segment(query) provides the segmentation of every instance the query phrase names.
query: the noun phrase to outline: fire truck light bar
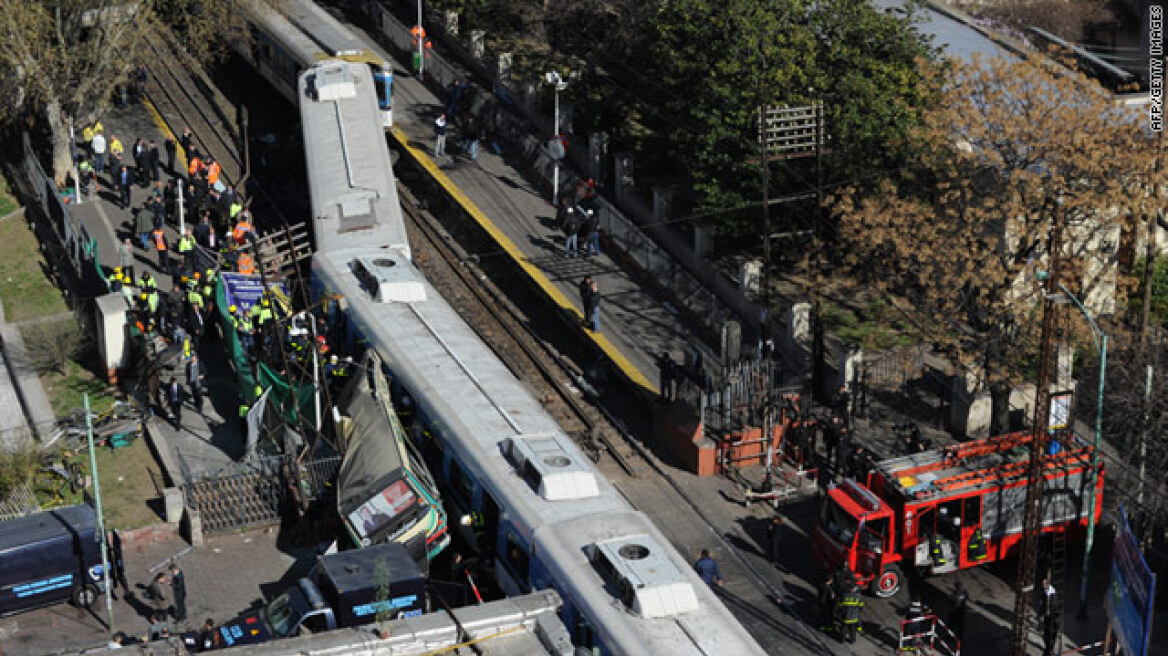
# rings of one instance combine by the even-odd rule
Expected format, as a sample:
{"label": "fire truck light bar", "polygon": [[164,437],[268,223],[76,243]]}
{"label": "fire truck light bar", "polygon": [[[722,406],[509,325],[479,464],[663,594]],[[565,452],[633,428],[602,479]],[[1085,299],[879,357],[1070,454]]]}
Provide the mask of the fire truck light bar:
{"label": "fire truck light bar", "polygon": [[846,493],[870,511],[877,511],[880,507],[880,500],[868,489],[860,485],[853,480],[849,479],[845,479],[841,484]]}

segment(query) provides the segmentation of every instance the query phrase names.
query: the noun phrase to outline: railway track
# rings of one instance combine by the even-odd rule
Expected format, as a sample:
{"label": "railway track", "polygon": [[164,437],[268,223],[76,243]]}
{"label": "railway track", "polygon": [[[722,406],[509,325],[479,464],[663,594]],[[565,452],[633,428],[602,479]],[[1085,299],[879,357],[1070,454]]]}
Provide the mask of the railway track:
{"label": "railway track", "polygon": [[[601,407],[585,401],[575,382],[581,379],[579,368],[531,333],[527,315],[507,298],[430,212],[426,211],[416,196],[399,182],[398,189],[417,266],[426,274],[428,280],[452,304],[484,340],[541,401],[547,410],[592,459],[598,461],[602,453],[608,453],[617,467],[602,467],[611,480],[636,508],[649,498],[669,498],[672,506],[668,513],[690,517],[693,521],[687,536],[675,526],[662,527],[679,548],[698,534],[703,541],[716,541],[730,558],[722,563],[728,575],[742,583],[737,595],[740,604],[768,615],[782,615],[784,624],[776,633],[798,643],[801,648],[791,653],[810,654],[832,654],[821,635],[791,607],[782,603],[789,595],[786,586],[763,572],[737,536],[732,536],[726,522],[719,520],[717,509],[702,506],[658,460]],[[752,599],[743,604],[743,591]]]}
{"label": "railway track", "polygon": [[639,476],[641,470],[636,453],[626,444],[622,444],[619,437],[600,411],[580,399],[579,389],[562,379],[580,380],[580,372],[565,358],[531,335],[525,316],[470,260],[462,249],[427,211],[420,209],[420,203],[410,190],[399,183],[398,190],[415,254],[415,262],[441,294],[452,304],[516,376],[526,384],[554,418],[595,462],[606,451],[628,476]]}

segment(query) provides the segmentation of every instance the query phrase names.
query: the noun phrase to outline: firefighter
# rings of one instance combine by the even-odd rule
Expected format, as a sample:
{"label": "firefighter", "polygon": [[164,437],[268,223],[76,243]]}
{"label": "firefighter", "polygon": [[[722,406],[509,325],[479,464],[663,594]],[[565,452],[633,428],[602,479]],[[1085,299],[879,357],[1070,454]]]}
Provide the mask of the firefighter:
{"label": "firefighter", "polygon": [[975,528],[974,532],[970,538],[968,545],[968,559],[975,562],[983,560],[987,557],[987,550],[984,538],[980,528]]}
{"label": "firefighter", "polygon": [[860,619],[864,603],[858,586],[853,583],[848,591],[840,598],[837,608],[837,614],[841,627],[841,640],[845,640],[849,643],[855,644],[857,633],[862,630]]}

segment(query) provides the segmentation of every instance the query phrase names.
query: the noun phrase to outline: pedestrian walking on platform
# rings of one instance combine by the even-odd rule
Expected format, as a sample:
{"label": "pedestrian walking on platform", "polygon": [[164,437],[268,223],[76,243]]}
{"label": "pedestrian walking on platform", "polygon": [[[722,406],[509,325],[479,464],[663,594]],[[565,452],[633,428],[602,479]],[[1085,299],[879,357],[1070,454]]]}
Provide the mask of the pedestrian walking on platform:
{"label": "pedestrian walking on platform", "polygon": [[600,309],[601,295],[596,281],[592,282],[590,297],[591,305],[588,310],[588,316],[591,330],[594,332],[599,332]]}
{"label": "pedestrian walking on platform", "polygon": [[435,141],[434,156],[439,157],[445,155],[445,150],[447,131],[447,114],[442,112],[434,122]]}
{"label": "pedestrian walking on platform", "polygon": [[718,566],[716,562],[712,557],[708,549],[703,549],[700,554],[700,558],[695,562],[694,567],[700,578],[708,585],[713,585],[722,586],[724,582]]}
{"label": "pedestrian walking on platform", "polygon": [[[116,184],[119,191],[120,209],[125,210],[130,207],[132,195],[131,186],[133,182],[133,176],[127,165],[122,165],[117,175]],[[145,241],[142,248],[146,248]]]}
{"label": "pedestrian walking on platform", "polygon": [[160,153],[157,145],[155,141],[150,139],[147,151],[148,162],[151,172],[151,180],[157,183],[160,179]]}
{"label": "pedestrian walking on platform", "polygon": [[176,429],[181,423],[182,399],[182,388],[175,378],[171,377],[167,387],[167,397],[168,405],[173,417]]}
{"label": "pedestrian walking on platform", "polygon": [[600,254],[599,245],[599,220],[594,210],[585,210],[583,224],[581,233],[584,240],[583,248],[585,257]]}
{"label": "pedestrian walking on platform", "polygon": [[202,412],[203,404],[203,383],[205,376],[197,354],[192,354],[186,368],[186,378],[190,391],[195,409],[199,412]]}
{"label": "pedestrian walking on platform", "polygon": [[768,556],[772,566],[778,567],[781,559],[783,543],[783,520],[782,515],[776,513],[768,527]]}
{"label": "pedestrian walking on platform", "polygon": [[186,622],[187,616],[187,604],[186,606],[187,593],[184,574],[175,562],[170,565],[170,573],[169,578],[174,596],[173,615],[176,623],[182,623]]}
{"label": "pedestrian walking on platform", "polygon": [[577,257],[579,253],[578,244],[578,235],[581,224],[580,219],[574,207],[569,206],[565,211],[561,228],[565,236],[565,240],[564,253],[565,257]]}
{"label": "pedestrian walking on platform", "polygon": [[172,175],[176,173],[175,164],[176,158],[177,144],[173,136],[168,134],[165,140],[164,145],[167,158],[167,171]]}
{"label": "pedestrian walking on platform", "polygon": [[138,62],[132,75],[133,93],[133,97],[132,101],[136,104],[140,102],[145,97],[146,87],[148,79],[148,71],[144,63]]}
{"label": "pedestrian walking on platform", "polygon": [[585,324],[589,324],[589,313],[592,302],[592,285],[593,281],[590,276],[586,276],[578,285],[578,289],[581,300],[582,310]]}
{"label": "pedestrian walking on platform", "polygon": [[94,157],[93,165],[96,173],[105,173],[107,150],[107,144],[105,136],[101,132],[97,132],[94,136],[91,145]]}

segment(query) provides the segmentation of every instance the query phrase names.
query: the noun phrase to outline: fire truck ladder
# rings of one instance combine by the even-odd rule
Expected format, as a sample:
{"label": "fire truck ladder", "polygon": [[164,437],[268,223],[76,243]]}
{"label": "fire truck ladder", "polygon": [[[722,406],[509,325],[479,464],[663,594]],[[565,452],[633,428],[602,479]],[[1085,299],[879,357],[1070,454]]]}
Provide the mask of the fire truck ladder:
{"label": "fire truck ladder", "polygon": [[[1050,534],[1049,572],[1039,572],[1039,576],[1049,576],[1050,583],[1054,586],[1055,592],[1049,603],[1048,613],[1057,621],[1058,629],[1057,644],[1055,653],[1061,653],[1063,646],[1063,626],[1066,592],[1068,584],[1066,573],[1066,530],[1057,530]],[[1074,515],[1074,509],[1067,494],[1049,494],[1057,488],[1051,486],[1051,481],[1046,482],[1041,515],[1043,524],[1049,518],[1056,520],[1064,520]],[[1070,485],[1070,465],[1080,462],[1080,458],[1067,457],[1067,443],[1052,435],[1051,444],[1059,443],[1064,450],[1058,454],[1047,457],[1047,468],[1061,472],[1061,476],[1056,479],[1064,485]],[[1045,630],[1045,626],[1038,626],[1041,635]],[[1040,590],[1038,594],[1045,595],[1046,590]],[[1095,490],[1088,490],[1087,493],[1093,494]]]}
{"label": "fire truck ladder", "polygon": [[[985,483],[989,479],[1001,481],[1016,477],[1020,478],[1025,475],[1029,465],[1024,461],[996,467],[986,471],[974,471],[958,474],[933,481],[932,488],[939,491],[952,491]],[[1048,469],[1065,469],[1071,465],[1078,464],[1086,466],[1089,461],[1090,454],[1086,446],[1078,449],[1064,451],[1048,459]],[[986,453],[990,453],[994,450],[987,450]],[[970,457],[967,453],[964,457]]]}

